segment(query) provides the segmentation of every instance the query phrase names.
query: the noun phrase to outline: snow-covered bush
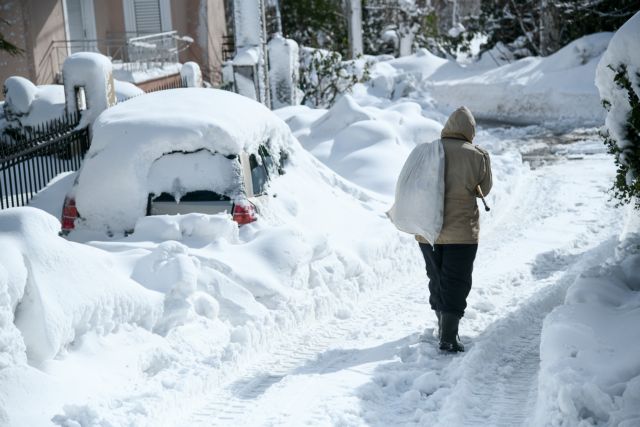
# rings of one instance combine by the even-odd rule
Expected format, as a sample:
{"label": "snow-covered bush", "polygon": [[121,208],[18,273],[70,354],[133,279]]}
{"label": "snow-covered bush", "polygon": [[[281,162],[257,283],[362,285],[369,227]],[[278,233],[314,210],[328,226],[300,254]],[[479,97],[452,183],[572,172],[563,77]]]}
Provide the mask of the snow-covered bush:
{"label": "snow-covered bush", "polygon": [[314,107],[324,108],[332,106],[339,94],[349,92],[355,84],[368,81],[370,64],[361,58],[349,61],[343,61],[341,55],[336,52],[303,47],[301,51],[300,76],[300,88],[303,94],[302,104]]}
{"label": "snow-covered bush", "polygon": [[[608,111],[604,127],[602,132],[610,152],[614,155],[617,168],[617,173],[613,189],[615,197],[624,202],[628,202],[634,197],[640,195],[640,50],[638,50],[638,40],[640,40],[640,13],[636,13],[632,18],[619,29],[612,39],[607,50],[600,61],[596,73],[596,82],[603,104]],[[640,209],[640,200],[635,204]]]}

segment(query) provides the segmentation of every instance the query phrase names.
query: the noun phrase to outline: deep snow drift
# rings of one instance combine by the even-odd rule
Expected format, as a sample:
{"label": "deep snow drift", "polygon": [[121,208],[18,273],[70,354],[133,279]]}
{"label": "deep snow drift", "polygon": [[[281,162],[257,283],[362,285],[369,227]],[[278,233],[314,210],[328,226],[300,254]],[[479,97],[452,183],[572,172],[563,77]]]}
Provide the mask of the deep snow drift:
{"label": "deep snow drift", "polygon": [[567,291],[565,304],[555,309],[544,321],[541,346],[540,396],[536,416],[536,424],[575,425],[585,422],[593,424],[631,426],[640,422],[640,331],[632,325],[640,325],[640,220],[637,213],[629,209],[625,222],[625,227],[614,251],[607,260],[586,270]]}
{"label": "deep snow drift", "polygon": [[577,39],[550,56],[525,58],[503,66],[492,66],[485,61],[463,65],[438,57],[423,49],[410,56],[377,63],[372,70],[372,80],[367,85],[366,92],[369,96],[396,99],[405,95],[422,103],[433,100],[431,105],[440,110],[452,110],[462,105],[467,106],[479,118],[494,119],[520,123],[565,122],[582,125],[599,125],[605,117],[594,81],[596,66],[612,37],[612,33],[599,33]]}
{"label": "deep snow drift", "polygon": [[[174,217],[141,217],[135,225],[135,232],[128,237],[80,244],[67,241],[56,235],[59,225],[54,217],[25,210],[9,210],[5,214],[20,220],[2,221],[7,232],[20,237],[25,252],[43,266],[40,274],[23,274],[17,283],[28,289],[47,289],[55,295],[81,291],[87,296],[60,301],[46,297],[51,303],[23,313],[24,324],[38,324],[40,316],[53,317],[65,328],[50,332],[56,341],[39,354],[38,368],[28,365],[17,331],[6,329],[15,344],[0,378],[0,400],[6,413],[2,415],[13,425],[46,425],[55,414],[57,423],[87,422],[137,425],[161,421],[164,413],[189,404],[189,396],[199,396],[256,351],[264,349],[281,334],[319,318],[348,318],[355,305],[369,293],[421,269],[411,236],[400,235],[384,216],[385,204],[327,169],[292,139],[284,175],[271,181],[268,200],[259,207],[262,214],[257,223],[238,228],[228,215],[206,216],[197,214]],[[0,265],[12,274],[19,274],[22,254],[10,252],[0,258]],[[3,303],[3,313],[9,325],[13,307],[25,305],[28,300],[16,292]],[[45,190],[63,194],[73,182],[73,175],[68,175]],[[79,241],[98,236],[79,229],[70,236]],[[247,132],[247,144],[253,135],[251,128],[240,126],[230,129],[234,132]],[[56,198],[40,193],[35,200],[42,206]],[[120,117],[115,107],[106,113],[110,121]],[[59,278],[63,271],[75,279],[64,282]],[[122,283],[128,283],[129,294],[120,295]],[[37,401],[38,412],[23,410]],[[76,377],[92,378],[87,383],[76,384]],[[273,138],[287,138],[288,128],[275,127],[287,132]],[[21,233],[23,221],[33,232]],[[139,326],[117,327],[122,322]],[[110,374],[111,380],[97,379]],[[94,149],[105,149],[100,143]]]}
{"label": "deep snow drift", "polygon": [[[247,425],[280,424],[391,425],[395,423],[457,425],[471,418],[476,424],[498,424],[490,412],[509,389],[508,380],[526,367],[525,385],[536,387],[538,329],[545,314],[563,300],[564,292],[587,266],[602,263],[608,245],[600,249],[599,240],[612,238],[619,213],[605,199],[613,168],[599,141],[578,137],[576,144],[548,145],[530,135],[540,127],[479,130],[476,141],[491,153],[495,184],[488,201],[494,209],[482,217],[483,241],[462,332],[463,340],[472,340],[468,353],[452,357],[438,354],[433,343],[418,343],[418,331],[435,323],[428,309],[423,263],[413,237],[398,233],[385,216],[403,160],[415,145],[438,138],[448,105],[440,100],[446,95],[457,104],[457,88],[466,88],[473,111],[515,120],[532,107],[531,118],[552,119],[538,109],[540,98],[522,94],[548,94],[559,89],[552,80],[559,75],[581,78],[592,72],[606,35],[596,35],[570,45],[555,58],[557,69],[548,58],[523,60],[499,69],[465,69],[422,52],[409,58],[377,63],[375,79],[325,111],[293,106],[276,112],[292,130],[260,106],[249,110],[264,127],[246,126],[246,117],[229,117],[224,104],[195,103],[201,115],[176,118],[175,105],[153,103],[154,95],[146,95],[106,112],[96,126],[96,140],[88,162],[101,171],[87,187],[86,201],[101,199],[90,193],[107,177],[114,186],[103,186],[111,203],[102,213],[125,206],[123,227],[135,229],[131,235],[109,238],[79,228],[67,240],[58,236],[58,219],[30,208],[9,210],[0,214],[0,424],[37,426],[184,425],[194,409],[212,402],[210,392],[229,391],[221,405],[204,414],[229,424],[248,419]],[[608,334],[604,346],[594,346],[592,330],[637,320],[633,277],[638,268],[635,246],[620,246],[619,254],[605,265],[584,274],[546,323],[542,338],[539,413],[561,422],[625,419],[632,423],[638,397],[636,352],[618,351],[621,335]],[[123,192],[147,192],[148,172],[162,182],[162,171],[150,165],[174,143],[185,151],[198,147],[237,149],[233,139],[249,150],[266,136],[281,140],[289,155],[284,174],[272,180],[258,222],[239,228],[227,214],[146,217],[122,204]],[[565,120],[595,121],[591,86],[579,83],[560,99],[552,98],[551,111],[577,111]],[[34,199],[33,205],[56,215],[77,174],[60,176]],[[283,373],[272,371],[273,362],[259,365],[247,376],[244,368],[264,359],[284,359]],[[537,170],[521,161],[539,151],[549,153]],[[131,150],[140,175],[119,161]],[[498,110],[511,91],[522,95],[517,103]],[[592,277],[610,292],[588,293]],[[206,116],[211,110],[227,120],[218,127]],[[323,335],[338,341],[338,348],[321,347]],[[497,97],[481,103],[486,89],[498,91]],[[293,334],[301,345],[281,350]],[[616,362],[603,371],[599,365],[609,355]],[[111,170],[115,165],[124,169],[129,181]],[[576,372],[591,372],[584,386]],[[132,110],[143,119],[139,127],[131,119]],[[236,404],[255,413],[233,413]],[[584,313],[597,312],[598,325]],[[567,381],[558,389],[556,374]],[[443,91],[435,101],[429,94]],[[534,100],[527,108],[521,99]]]}

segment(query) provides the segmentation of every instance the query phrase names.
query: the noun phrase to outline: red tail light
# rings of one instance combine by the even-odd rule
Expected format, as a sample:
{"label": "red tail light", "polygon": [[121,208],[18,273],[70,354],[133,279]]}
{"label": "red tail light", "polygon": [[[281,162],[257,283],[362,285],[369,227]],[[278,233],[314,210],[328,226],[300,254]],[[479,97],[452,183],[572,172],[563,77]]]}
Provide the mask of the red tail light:
{"label": "red tail light", "polygon": [[248,202],[243,203],[235,203],[232,210],[233,220],[237,222],[240,225],[248,224],[257,220],[257,214],[254,205]]}
{"label": "red tail light", "polygon": [[64,202],[61,221],[62,223],[62,231],[69,231],[73,230],[75,225],[74,222],[78,215],[79,217],[74,198],[66,197]]}

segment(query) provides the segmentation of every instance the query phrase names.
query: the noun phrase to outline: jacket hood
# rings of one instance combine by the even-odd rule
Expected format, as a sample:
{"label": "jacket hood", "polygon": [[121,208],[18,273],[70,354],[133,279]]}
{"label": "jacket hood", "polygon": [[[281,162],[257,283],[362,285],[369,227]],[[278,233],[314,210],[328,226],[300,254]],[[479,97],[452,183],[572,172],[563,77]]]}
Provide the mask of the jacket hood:
{"label": "jacket hood", "polygon": [[441,133],[441,138],[447,138],[462,139],[472,143],[475,136],[476,130],[476,122],[470,110],[466,107],[462,106],[455,110],[449,117]]}

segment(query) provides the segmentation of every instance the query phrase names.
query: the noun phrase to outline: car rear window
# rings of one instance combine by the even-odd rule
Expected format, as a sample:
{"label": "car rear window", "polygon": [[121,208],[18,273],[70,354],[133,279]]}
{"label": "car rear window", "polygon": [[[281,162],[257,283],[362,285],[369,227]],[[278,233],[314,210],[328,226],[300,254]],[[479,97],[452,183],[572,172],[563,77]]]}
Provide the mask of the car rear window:
{"label": "car rear window", "polygon": [[[231,201],[230,197],[212,191],[202,190],[185,193],[180,199],[180,202],[195,202],[218,201]],[[164,192],[157,197],[152,193],[152,201],[163,202],[177,202],[174,195]]]}
{"label": "car rear window", "polygon": [[154,194],[154,200],[161,201],[206,201],[229,200],[243,192],[242,169],[238,156],[225,156],[202,149],[194,152],[176,152],[165,154],[151,165],[147,179],[148,187],[148,194]]}

